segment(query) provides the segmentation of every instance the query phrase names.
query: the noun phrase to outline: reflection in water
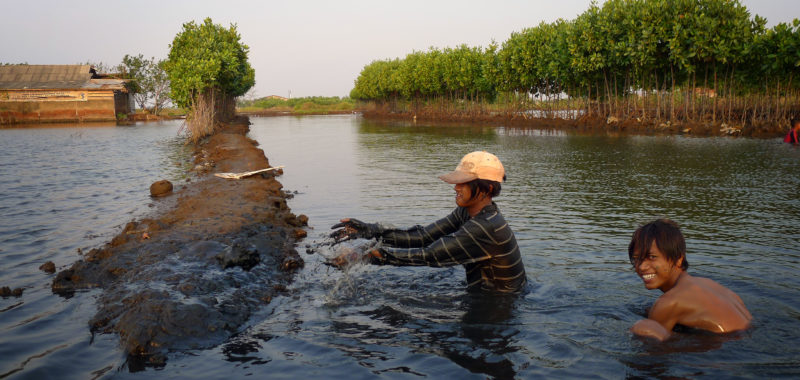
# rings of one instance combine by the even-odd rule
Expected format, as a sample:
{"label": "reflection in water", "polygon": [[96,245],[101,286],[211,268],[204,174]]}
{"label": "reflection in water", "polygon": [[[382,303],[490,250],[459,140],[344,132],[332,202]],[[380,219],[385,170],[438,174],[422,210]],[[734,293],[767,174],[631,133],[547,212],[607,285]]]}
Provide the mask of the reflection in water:
{"label": "reflection in water", "polygon": [[[638,346],[638,350],[645,354],[619,359],[629,367],[638,370],[641,375],[652,377],[664,377],[675,371],[675,367],[680,367],[679,363],[672,363],[672,357],[691,353],[700,354],[721,349],[725,343],[748,338],[749,332],[740,332],[728,334],[715,334],[704,331],[679,328],[668,341],[660,342],[651,339],[632,336],[632,346]],[[688,369],[690,372],[684,375],[695,377],[706,374],[702,368],[695,367]],[[724,367],[726,363],[716,362],[711,367]]]}
{"label": "reflection in water", "polygon": [[466,309],[461,322],[461,332],[469,341],[462,352],[445,349],[445,356],[474,373],[483,373],[498,378],[513,378],[516,374],[514,363],[505,356],[518,350],[518,343],[514,338],[519,332],[510,321],[512,317],[512,311],[519,296],[504,294],[471,294],[466,296],[464,301]]}
{"label": "reflection in water", "polygon": [[[479,295],[453,293],[436,297],[429,294],[407,294],[397,299],[384,299],[386,303],[372,302],[359,312],[355,322],[350,318],[332,318],[331,329],[335,336],[355,339],[356,345],[342,345],[338,347],[354,359],[375,370],[376,374],[398,370],[397,367],[382,368],[381,362],[391,362],[392,358],[380,347],[391,346],[403,347],[409,350],[411,355],[431,355],[445,358],[472,373],[480,373],[499,378],[508,378],[516,375],[515,364],[507,357],[519,349],[515,336],[519,333],[512,320],[515,303],[519,301],[519,296],[503,294]],[[431,369],[420,368],[418,375],[425,376]],[[407,368],[402,372],[414,372]]]}

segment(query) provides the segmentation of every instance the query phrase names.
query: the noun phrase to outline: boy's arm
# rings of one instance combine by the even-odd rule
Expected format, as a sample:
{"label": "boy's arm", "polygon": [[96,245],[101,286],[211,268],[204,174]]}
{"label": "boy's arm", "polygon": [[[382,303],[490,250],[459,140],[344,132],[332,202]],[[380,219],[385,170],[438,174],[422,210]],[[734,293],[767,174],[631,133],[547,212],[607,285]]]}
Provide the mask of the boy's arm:
{"label": "boy's arm", "polygon": [[631,330],[635,335],[654,338],[660,341],[666,340],[672,333],[659,323],[654,320],[650,319],[641,319],[632,326]]}
{"label": "boy's arm", "polygon": [[662,296],[655,303],[649,313],[648,318],[638,321],[630,330],[635,334],[641,336],[651,337],[661,341],[666,340],[671,334],[674,327],[677,323],[680,317],[679,307],[676,302],[669,297]]}

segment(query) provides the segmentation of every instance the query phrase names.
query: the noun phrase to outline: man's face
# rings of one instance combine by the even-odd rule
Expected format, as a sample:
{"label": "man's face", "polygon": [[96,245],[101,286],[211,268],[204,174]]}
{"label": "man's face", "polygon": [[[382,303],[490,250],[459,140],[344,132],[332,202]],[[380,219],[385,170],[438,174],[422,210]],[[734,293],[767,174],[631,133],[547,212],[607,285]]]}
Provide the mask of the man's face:
{"label": "man's face", "polygon": [[668,259],[658,248],[654,240],[649,250],[640,259],[635,269],[637,273],[643,281],[646,288],[651,290],[654,289],[659,289],[665,292],[672,288],[681,272],[680,265],[683,259],[679,259],[677,263],[671,262]]}
{"label": "man's face", "polygon": [[467,208],[477,202],[471,191],[470,186],[463,184],[457,184],[453,187],[456,193],[455,200],[458,206]]}

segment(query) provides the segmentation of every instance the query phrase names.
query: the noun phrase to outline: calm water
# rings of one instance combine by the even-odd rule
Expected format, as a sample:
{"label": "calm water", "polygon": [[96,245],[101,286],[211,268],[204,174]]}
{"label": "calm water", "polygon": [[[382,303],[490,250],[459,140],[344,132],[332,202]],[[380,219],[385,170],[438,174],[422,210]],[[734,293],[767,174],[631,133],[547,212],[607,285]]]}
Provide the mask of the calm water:
{"label": "calm water", "polygon": [[[298,248],[307,263],[285,297],[277,298],[229,342],[209,350],[173,353],[165,368],[131,372],[112,335],[91,336],[85,321],[94,313],[94,290],[66,300],[49,293],[49,276],[35,268],[48,259],[63,267],[79,257],[75,249],[103,244],[130,219],[148,212],[147,185],[158,178],[180,179],[182,150],[175,139],[177,125],[164,126],[0,130],[0,258],[0,285],[26,288],[22,298],[0,298],[0,377],[101,377],[232,378],[259,377],[390,378],[665,377],[762,378],[800,376],[800,279],[800,150],[773,140],[655,136],[586,136],[530,130],[478,127],[437,127],[371,123],[354,116],[254,118],[250,136],[260,142],[272,165],[286,165],[282,184],[297,195],[289,202],[294,212],[310,216],[310,235]],[[401,268],[360,266],[343,273],[322,264],[323,256],[335,253],[317,245],[339,218],[347,216],[405,226],[428,223],[449,213],[454,208],[453,189],[435,176],[452,169],[464,153],[480,149],[491,151],[503,159],[509,179],[496,201],[517,235],[531,285],[528,294],[512,299],[482,299],[465,295],[463,269]],[[755,317],[753,329],[735,338],[685,333],[669,343],[656,346],[632,337],[628,330],[661,293],[645,290],[627,262],[627,244],[636,225],[662,215],[682,223],[692,274],[713,278],[739,294]],[[318,252],[306,254],[306,244]]]}

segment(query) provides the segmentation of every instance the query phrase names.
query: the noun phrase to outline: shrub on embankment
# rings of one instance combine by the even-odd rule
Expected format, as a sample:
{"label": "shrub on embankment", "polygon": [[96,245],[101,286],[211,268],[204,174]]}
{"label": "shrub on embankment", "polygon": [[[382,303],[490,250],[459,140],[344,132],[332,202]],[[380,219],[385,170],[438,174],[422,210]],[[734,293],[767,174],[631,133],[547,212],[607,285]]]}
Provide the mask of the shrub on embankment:
{"label": "shrub on embankment", "polygon": [[206,18],[202,24],[185,23],[181,32],[177,34],[170,48],[169,56],[165,66],[171,85],[170,97],[177,106],[188,110],[186,121],[191,139],[195,141],[214,132],[217,121],[233,118],[235,111],[235,97],[243,95],[255,84],[255,73],[248,60],[249,47],[240,42],[240,36],[235,25],[225,28],[212,22],[210,18]]}
{"label": "shrub on embankment", "polygon": [[746,125],[788,125],[788,119],[800,112],[800,21],[766,28],[766,20],[758,16],[752,17],[747,9],[736,0],[610,0],[599,6],[595,4],[573,20],[559,20],[513,33],[502,45],[492,44],[486,48],[462,46],[411,53],[402,58],[374,61],[363,68],[350,95],[354,99],[371,102],[396,111],[410,110],[414,113],[432,109],[443,115],[483,115],[503,113],[509,116],[570,119],[593,118],[600,120],[635,120],[656,125],[687,123],[716,125],[725,128],[740,128]]}

